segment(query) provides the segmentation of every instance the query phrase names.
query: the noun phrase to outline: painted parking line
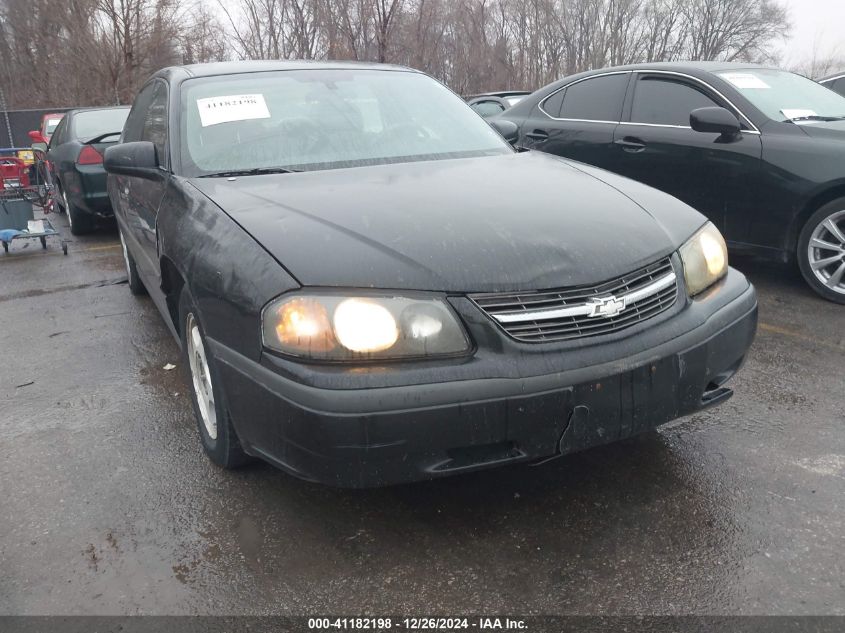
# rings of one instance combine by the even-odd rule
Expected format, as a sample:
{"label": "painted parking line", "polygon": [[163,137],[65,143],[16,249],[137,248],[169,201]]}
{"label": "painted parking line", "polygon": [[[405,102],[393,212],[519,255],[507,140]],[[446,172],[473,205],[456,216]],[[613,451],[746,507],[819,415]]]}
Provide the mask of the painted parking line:
{"label": "painted parking line", "polygon": [[[57,247],[54,249],[49,247],[46,251],[40,248],[35,252],[23,254],[19,254],[19,252],[12,252],[8,254],[8,259],[0,254],[0,262],[7,261],[18,261],[36,257],[55,256],[63,256],[61,249]],[[121,244],[118,242],[114,244],[78,249],[69,248],[68,255],[79,253],[93,252],[98,251],[115,250],[121,248]]]}
{"label": "painted parking line", "polygon": [[845,350],[845,342],[835,342],[816,338],[805,334],[801,332],[780,326],[762,322],[758,323],[758,329],[762,331],[812,343],[821,346],[840,351]]}

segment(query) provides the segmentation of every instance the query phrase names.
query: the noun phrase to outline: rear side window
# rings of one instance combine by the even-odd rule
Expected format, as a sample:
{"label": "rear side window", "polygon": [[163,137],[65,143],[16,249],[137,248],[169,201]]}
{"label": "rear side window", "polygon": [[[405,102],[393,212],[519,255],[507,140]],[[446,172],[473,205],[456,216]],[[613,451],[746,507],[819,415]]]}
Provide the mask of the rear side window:
{"label": "rear side window", "polygon": [[544,101],[541,106],[544,111],[550,116],[559,118],[565,92],[565,90],[559,90]]}
{"label": "rear side window", "polygon": [[689,127],[689,121],[690,113],[697,108],[718,106],[719,105],[703,92],[689,84],[679,81],[654,77],[643,77],[637,82],[633,102],[630,122],[639,123],[680,126]]}
{"label": "rear side window", "polygon": [[616,122],[620,120],[629,75],[625,73],[600,76],[575,83],[566,88],[560,113],[560,118]]}
{"label": "rear side window", "polygon": [[845,95],[845,77],[843,77],[833,82],[831,86],[834,90],[840,94]]}

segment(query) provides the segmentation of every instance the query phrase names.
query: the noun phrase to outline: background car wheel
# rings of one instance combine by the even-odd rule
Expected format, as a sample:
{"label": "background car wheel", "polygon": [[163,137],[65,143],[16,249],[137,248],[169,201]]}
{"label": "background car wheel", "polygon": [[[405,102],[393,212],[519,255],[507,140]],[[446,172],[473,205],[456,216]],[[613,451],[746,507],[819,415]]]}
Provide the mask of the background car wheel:
{"label": "background car wheel", "polygon": [[57,181],[54,187],[54,206],[56,210],[60,213],[66,213],[66,211],[61,184]]}
{"label": "background car wheel", "polygon": [[128,284],[130,291],[133,295],[143,295],[147,292],[145,287],[138,274],[136,262],[127,247],[121,230],[119,234],[126,271],[128,279]]}
{"label": "background car wheel", "polygon": [[218,377],[213,358],[209,354],[204,333],[194,304],[186,288],[183,289],[180,299],[180,317],[183,357],[190,375],[190,393],[202,444],[207,455],[213,462],[227,469],[237,468],[251,461],[242,448],[224,403],[222,385]]}
{"label": "background car wheel", "polygon": [[834,302],[845,304],[845,198],[840,198],[823,206],[810,217],[799,236],[797,256],[801,272],[808,283],[818,294]]}
{"label": "background car wheel", "polygon": [[93,231],[93,218],[88,214],[81,211],[70,202],[63,187],[61,193],[62,204],[65,209],[71,234],[76,235],[82,235]]}

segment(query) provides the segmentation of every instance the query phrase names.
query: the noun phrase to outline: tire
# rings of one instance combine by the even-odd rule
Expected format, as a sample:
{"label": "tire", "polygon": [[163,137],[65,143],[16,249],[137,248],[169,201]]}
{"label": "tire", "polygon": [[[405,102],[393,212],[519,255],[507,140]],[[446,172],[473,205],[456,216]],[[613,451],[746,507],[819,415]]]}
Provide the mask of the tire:
{"label": "tire", "polygon": [[66,209],[64,205],[63,194],[61,184],[57,181],[54,187],[54,205],[57,211],[62,214],[66,213]]}
{"label": "tire", "polygon": [[212,462],[226,469],[238,468],[251,461],[250,457],[244,452],[226,407],[222,384],[213,358],[208,352],[208,347],[197,309],[187,289],[183,287],[179,303],[180,333],[182,341],[182,359],[189,373],[191,399],[203,448],[206,454]]}
{"label": "tire", "polygon": [[128,250],[122,232],[119,228],[118,230],[128,281],[128,285],[130,292],[134,295],[138,296],[147,294],[147,291],[138,273],[136,263],[134,258]]}
{"label": "tire", "polygon": [[77,236],[89,233],[94,229],[94,222],[92,217],[88,214],[80,210],[70,202],[66,195],[65,190],[61,188],[60,193],[62,201],[62,205],[65,210],[71,234]]}
{"label": "tire", "polygon": [[809,218],[802,230],[799,237],[796,255],[801,272],[808,284],[821,296],[836,303],[845,304],[845,198],[839,198],[824,205]]}

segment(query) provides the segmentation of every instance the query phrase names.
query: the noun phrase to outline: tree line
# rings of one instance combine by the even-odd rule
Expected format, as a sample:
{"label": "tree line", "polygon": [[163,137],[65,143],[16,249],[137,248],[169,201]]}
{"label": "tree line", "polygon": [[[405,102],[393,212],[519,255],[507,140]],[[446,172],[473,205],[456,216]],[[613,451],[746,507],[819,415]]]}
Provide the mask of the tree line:
{"label": "tree line", "polygon": [[534,89],[567,74],[605,66],[645,61],[701,60],[775,61],[773,52],[789,32],[788,13],[779,0],[197,0],[190,4],[176,0],[0,0],[0,83],[8,109],[128,103],[151,72],[167,65],[237,59],[342,59],[396,63],[422,69],[462,94],[505,88]]}

